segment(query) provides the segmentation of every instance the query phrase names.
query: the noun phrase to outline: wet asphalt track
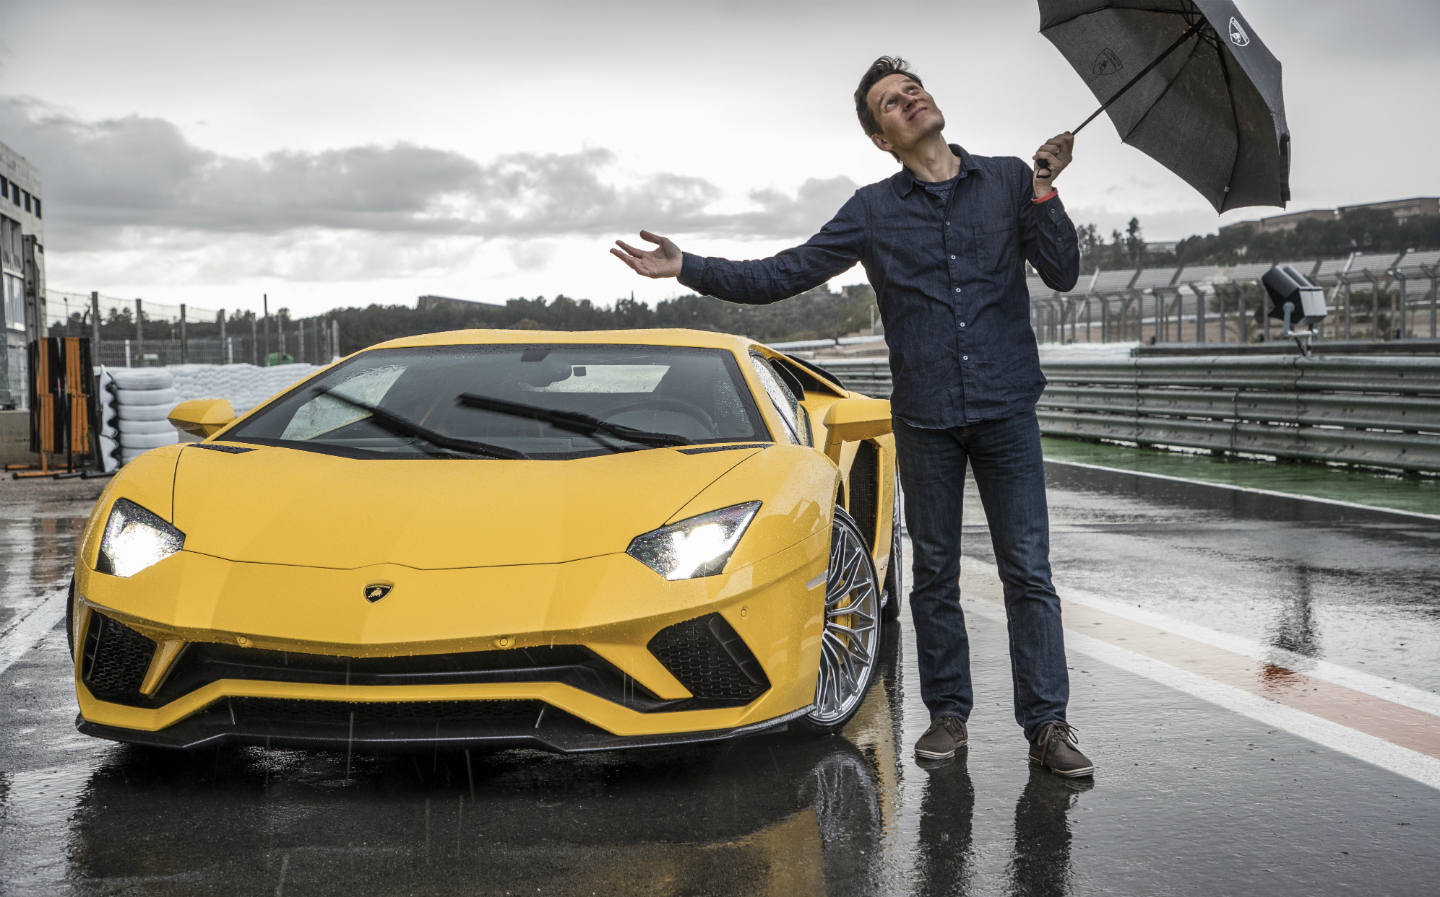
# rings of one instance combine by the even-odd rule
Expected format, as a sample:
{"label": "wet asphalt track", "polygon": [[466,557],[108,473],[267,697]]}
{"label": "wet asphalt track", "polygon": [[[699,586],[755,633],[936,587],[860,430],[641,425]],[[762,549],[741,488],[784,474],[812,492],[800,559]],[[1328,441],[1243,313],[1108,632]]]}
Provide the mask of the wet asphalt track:
{"label": "wet asphalt track", "polygon": [[[0,894],[676,894],[1249,894],[1428,894],[1440,879],[1440,791],[1072,650],[1072,718],[1099,769],[1093,786],[1030,771],[1011,711],[1003,626],[992,614],[971,613],[977,703],[970,748],[953,762],[917,767],[908,750],[927,722],[915,682],[908,623],[886,639],[884,675],[846,735],[814,742],[772,737],[701,748],[563,758],[524,750],[492,754],[347,755],[234,749],[174,755],[111,744],[76,735],[63,628],[56,626],[0,674]],[[1060,590],[1079,589],[1273,646],[1285,656],[1326,660],[1434,692],[1440,682],[1440,600],[1434,563],[1440,524],[1051,465],[1054,556]],[[41,593],[62,587],[88,504],[77,484],[0,492],[0,634],[12,629]],[[990,547],[974,500],[966,552],[983,563]]]}

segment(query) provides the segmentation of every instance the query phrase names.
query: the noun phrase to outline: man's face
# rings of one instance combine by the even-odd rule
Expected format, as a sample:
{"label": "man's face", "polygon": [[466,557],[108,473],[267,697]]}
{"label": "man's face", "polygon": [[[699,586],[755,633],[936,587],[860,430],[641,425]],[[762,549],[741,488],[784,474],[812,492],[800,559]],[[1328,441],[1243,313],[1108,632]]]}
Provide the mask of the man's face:
{"label": "man's face", "polygon": [[943,116],[929,93],[907,75],[893,74],[876,83],[867,94],[867,102],[881,130],[881,134],[871,135],[872,139],[880,149],[892,152],[895,146],[904,147],[916,145],[925,137],[943,130],[945,122]]}

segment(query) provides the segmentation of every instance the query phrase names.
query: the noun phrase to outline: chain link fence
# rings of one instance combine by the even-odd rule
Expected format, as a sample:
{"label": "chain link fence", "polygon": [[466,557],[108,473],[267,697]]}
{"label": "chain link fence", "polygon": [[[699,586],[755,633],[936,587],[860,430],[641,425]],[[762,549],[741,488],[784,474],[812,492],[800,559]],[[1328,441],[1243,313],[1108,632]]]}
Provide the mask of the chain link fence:
{"label": "chain link fence", "polygon": [[250,364],[260,366],[294,363],[324,365],[338,357],[339,333],[338,321],[324,316],[293,320],[285,316],[261,317],[252,312],[229,312],[186,305],[172,305],[102,295],[46,290],[47,336],[84,336],[92,339],[92,357],[97,365],[128,368],[172,366],[182,364]]}

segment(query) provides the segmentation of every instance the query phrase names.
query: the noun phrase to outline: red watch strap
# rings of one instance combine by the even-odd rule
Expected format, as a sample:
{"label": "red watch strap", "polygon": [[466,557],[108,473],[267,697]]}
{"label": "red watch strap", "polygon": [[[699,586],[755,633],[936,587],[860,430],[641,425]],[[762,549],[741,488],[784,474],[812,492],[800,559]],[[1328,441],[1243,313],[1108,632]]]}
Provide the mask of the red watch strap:
{"label": "red watch strap", "polygon": [[1032,203],[1037,204],[1043,203],[1058,195],[1058,188],[1052,188],[1052,190],[1044,196],[1032,199]]}

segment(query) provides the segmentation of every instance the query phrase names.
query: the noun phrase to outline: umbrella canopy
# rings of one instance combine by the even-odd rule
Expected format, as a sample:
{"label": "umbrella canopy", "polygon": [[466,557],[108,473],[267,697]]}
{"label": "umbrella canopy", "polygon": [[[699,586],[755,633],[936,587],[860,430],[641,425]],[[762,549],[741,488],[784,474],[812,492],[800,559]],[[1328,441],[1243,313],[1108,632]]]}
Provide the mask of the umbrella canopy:
{"label": "umbrella canopy", "polygon": [[1281,67],[1230,0],[1039,0],[1041,31],[1077,70],[1109,115],[1122,140],[1156,159],[1199,191],[1220,212],[1247,206],[1284,206],[1289,199],[1290,140],[1283,107]]}

